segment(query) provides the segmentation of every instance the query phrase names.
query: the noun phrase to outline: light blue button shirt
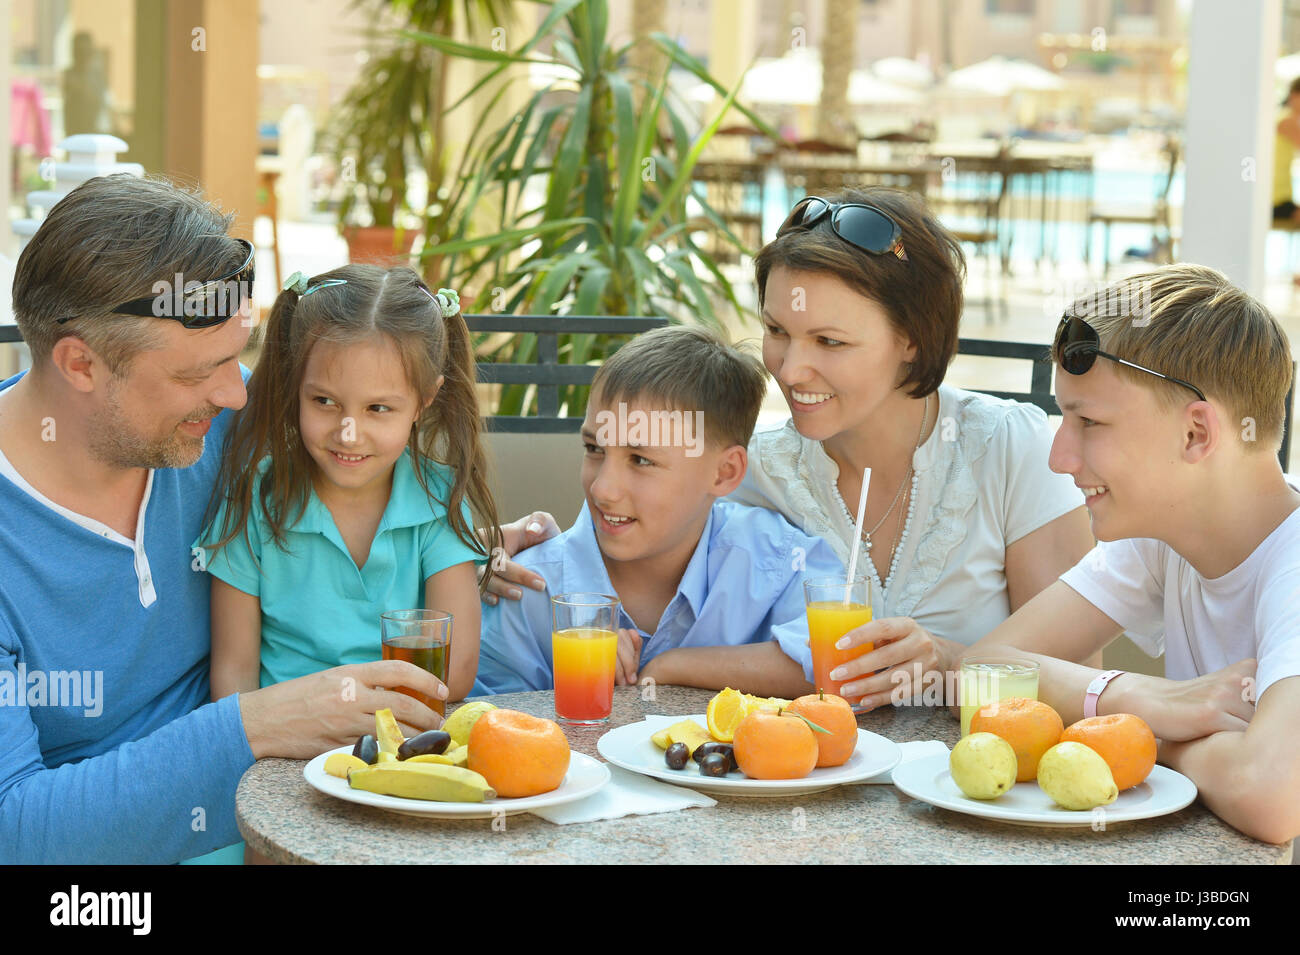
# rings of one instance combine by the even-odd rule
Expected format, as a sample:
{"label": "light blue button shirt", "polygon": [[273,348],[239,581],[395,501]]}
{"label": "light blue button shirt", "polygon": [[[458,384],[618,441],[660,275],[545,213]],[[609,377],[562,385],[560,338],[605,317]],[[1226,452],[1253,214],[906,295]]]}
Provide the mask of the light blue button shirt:
{"label": "light blue button shirt", "polygon": [[[380,614],[392,610],[423,608],[426,578],[458,563],[486,561],[459,538],[447,519],[446,505],[454,479],[452,469],[432,462],[425,476],[434,501],[420,487],[408,449],[396,463],[390,497],[363,568],[357,568],[330,512],[313,491],[299,520],[286,534],[287,553],[276,546],[258,508],[253,508],[248,528],[252,549],[240,534],[218,552],[205,551],[207,570],[232,586],[260,598],[262,615],[261,682],[263,687],[339,665],[379,660],[381,655]],[[196,542],[212,541],[225,518],[223,509]],[[253,497],[270,462],[268,457],[261,462]],[[473,527],[468,502],[461,503],[467,525]]]}
{"label": "light blue button shirt", "polygon": [[[740,645],[776,640],[787,655],[799,662],[811,683],[812,671],[802,584],[804,578],[844,573],[843,566],[824,540],[807,536],[774,511],[723,501],[715,503],[690,561],[653,634],[639,628],[620,606],[620,627],[638,629],[642,638],[640,667],[672,648]],[[553,688],[550,597],[571,591],[616,594],[599,549],[591,516],[585,503],[573,527],[554,538],[521,553],[516,561],[545,578],[545,592],[524,588],[522,600],[501,600],[494,606],[483,607],[479,668],[474,695]]]}

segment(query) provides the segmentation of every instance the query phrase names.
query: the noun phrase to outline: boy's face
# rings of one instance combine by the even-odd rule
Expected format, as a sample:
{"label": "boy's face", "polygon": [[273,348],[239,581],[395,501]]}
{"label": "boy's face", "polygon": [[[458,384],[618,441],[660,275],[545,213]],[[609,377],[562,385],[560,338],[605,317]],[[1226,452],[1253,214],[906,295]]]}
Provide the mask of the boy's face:
{"label": "boy's face", "polygon": [[747,456],[744,447],[720,448],[703,440],[701,414],[681,412],[681,427],[668,423],[664,408],[638,401],[626,402],[623,415],[593,394],[581,432],[585,450],[581,470],[582,485],[601,551],[608,560],[636,561],[661,557],[687,559],[696,546],[702,524],[715,500],[733,491],[743,478]]}
{"label": "boy's face", "polygon": [[384,335],[366,341],[342,344],[322,340],[314,344],[309,352],[300,389],[299,426],[302,440],[317,469],[317,477],[324,487],[350,493],[364,493],[387,485],[393,467],[406,447],[412,426],[429,401],[421,402],[409,384],[396,344]]}
{"label": "boy's face", "polygon": [[[1153,391],[1118,375],[1110,361],[1100,358],[1086,374],[1077,377],[1057,368],[1055,397],[1065,416],[1052,445],[1049,465],[1054,472],[1070,475],[1085,494],[1095,538],[1106,541],[1136,537],[1166,537],[1166,530],[1185,495],[1179,463],[1184,459],[1183,408],[1163,409]],[[1189,404],[1196,397],[1188,392]]]}
{"label": "boy's face", "polygon": [[183,468],[195,464],[203,454],[205,439],[213,418],[226,408],[241,409],[248,398],[237,361],[252,329],[245,321],[249,305],[245,309],[222,324],[192,331],[173,321],[161,321],[162,347],[139,352],[127,368],[125,377],[108,380],[102,402],[92,413],[88,428],[92,452],[101,460],[116,467]]}
{"label": "boy's face", "polygon": [[766,367],[779,384],[791,410],[793,423],[801,435],[812,440],[824,440],[852,428],[875,415],[884,403],[895,397],[903,363],[915,359],[915,348],[894,329],[883,307],[832,276],[777,268],[769,274],[765,288],[763,356]]}

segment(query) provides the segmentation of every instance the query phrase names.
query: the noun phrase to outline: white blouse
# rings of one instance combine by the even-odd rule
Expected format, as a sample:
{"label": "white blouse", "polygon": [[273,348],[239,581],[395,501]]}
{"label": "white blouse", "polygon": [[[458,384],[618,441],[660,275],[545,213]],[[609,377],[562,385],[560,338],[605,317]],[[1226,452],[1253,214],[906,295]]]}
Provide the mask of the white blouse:
{"label": "white blouse", "polygon": [[[1044,412],[1033,405],[1000,399],[943,385],[939,389],[939,418],[927,441],[914,453],[913,463],[917,476],[914,514],[892,578],[883,592],[873,583],[873,614],[876,618],[910,616],[933,634],[970,646],[1010,616],[1005,570],[1005,549],[1015,541],[1083,504],[1083,496],[1070,477],[1050,472],[1047,463],[1053,435]],[[743,483],[730,498],[777,510],[806,533],[824,538],[847,565],[853,537],[853,521],[835,491],[839,468],[817,441],[805,439],[788,420],[782,427],[755,433],[749,445],[749,466]]]}

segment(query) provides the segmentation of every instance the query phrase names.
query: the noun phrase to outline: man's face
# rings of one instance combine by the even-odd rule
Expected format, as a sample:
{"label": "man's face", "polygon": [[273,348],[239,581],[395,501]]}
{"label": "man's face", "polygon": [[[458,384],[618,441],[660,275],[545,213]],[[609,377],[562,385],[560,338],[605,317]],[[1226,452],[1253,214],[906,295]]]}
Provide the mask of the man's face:
{"label": "man's face", "polygon": [[893,328],[882,305],[862,295],[834,276],[776,268],[768,276],[765,291],[763,357],[766,367],[779,384],[791,410],[794,426],[806,439],[823,440],[853,429],[873,416],[894,396],[902,367],[915,356],[915,348]]}
{"label": "man's face", "polygon": [[92,413],[89,434],[92,453],[103,462],[118,468],[183,468],[195,464],[203,454],[206,434],[213,418],[224,409],[241,409],[248,399],[237,361],[252,329],[246,321],[249,305],[246,309],[220,325],[202,329],[185,329],[179,322],[161,320],[164,347],[138,353],[121,378],[109,379],[100,406]]}
{"label": "man's face", "polygon": [[1100,358],[1086,374],[1074,377],[1058,368],[1056,379],[1057,401],[1063,412],[1063,421],[1052,446],[1048,464],[1054,472],[1070,475],[1084,492],[1094,535],[1099,540],[1114,540],[1135,537],[1164,537],[1165,519],[1183,497],[1178,466],[1183,444],[1180,409],[1166,410],[1159,406],[1155,393],[1118,375],[1109,361]]}
{"label": "man's face", "polygon": [[[699,526],[717,497],[717,480],[724,451],[694,435],[694,442],[678,441],[672,429],[660,426],[658,436],[647,430],[647,437],[658,442],[641,444],[633,423],[653,420],[652,413],[664,411],[635,401],[626,404],[626,419],[629,425],[623,435],[616,426],[618,410],[593,401],[588,407],[582,430],[584,453],[581,470],[581,481],[600,549],[608,561],[638,561],[663,556],[688,557],[698,541]],[[698,416],[683,411],[681,419],[694,429]],[[719,492],[729,493],[730,484]]]}

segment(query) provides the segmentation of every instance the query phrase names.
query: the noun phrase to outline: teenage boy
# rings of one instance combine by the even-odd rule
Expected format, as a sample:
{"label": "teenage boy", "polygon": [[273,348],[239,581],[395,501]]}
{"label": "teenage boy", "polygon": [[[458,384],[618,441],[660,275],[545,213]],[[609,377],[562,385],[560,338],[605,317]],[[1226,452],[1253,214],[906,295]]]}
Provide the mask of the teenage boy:
{"label": "teenage boy", "polygon": [[[1057,400],[1065,416],[1049,457],[1052,470],[1071,475],[1085,494],[1097,548],[967,652],[977,653],[999,643],[1042,655],[1039,696],[1057,709],[1067,725],[1086,716],[1125,712],[1141,716],[1161,741],[1158,761],[1192,778],[1204,803],[1225,821],[1254,838],[1280,844],[1300,835],[1300,579],[1300,493],[1286,481],[1277,458],[1293,364],[1284,332],[1265,308],[1209,267],[1177,265],[1142,273],[1114,285],[1094,301],[1076,301],[1058,327],[1053,354],[1058,367]],[[1167,679],[1095,669],[1051,658],[1086,659],[1124,631],[1152,657],[1164,651]]]}
{"label": "teenage boy", "polygon": [[802,587],[803,578],[844,573],[842,565],[825,541],[805,535],[775,512],[720,500],[741,484],[747,464],[747,447],[766,388],[762,363],[698,327],[671,327],[648,332],[617,351],[597,372],[582,430],[582,511],[571,529],[519,555],[519,564],[543,577],[546,587],[484,609],[477,694],[546,689],[553,685],[550,596],[568,592],[599,592],[619,596],[617,684],[633,684],[641,680],[714,689],[730,686],[755,694],[794,697],[811,690],[812,670]]}

